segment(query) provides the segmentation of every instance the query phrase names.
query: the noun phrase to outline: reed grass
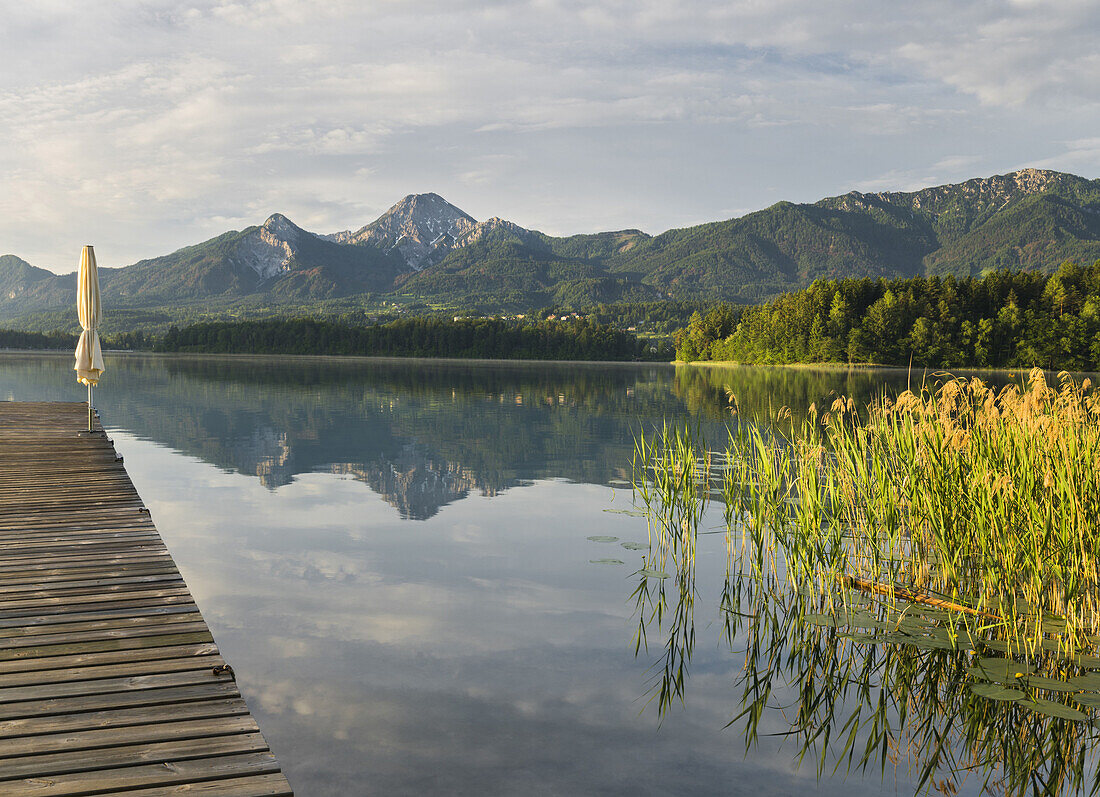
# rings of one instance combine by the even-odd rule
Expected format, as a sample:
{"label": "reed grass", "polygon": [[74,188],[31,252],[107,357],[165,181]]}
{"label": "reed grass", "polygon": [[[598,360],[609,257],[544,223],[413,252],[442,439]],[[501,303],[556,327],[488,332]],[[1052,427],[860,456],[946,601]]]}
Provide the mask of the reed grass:
{"label": "reed grass", "polygon": [[781,550],[788,579],[832,596],[845,589],[869,590],[910,602],[922,600],[957,612],[972,630],[999,630],[1015,651],[1035,650],[1056,627],[1058,644],[1067,652],[1088,646],[1100,632],[1100,400],[1089,384],[1062,373],[1054,388],[1037,368],[1024,384],[995,391],[980,380],[949,379],[934,389],[926,388],[872,404],[861,419],[853,402],[838,397],[824,412],[813,406],[804,422],[787,425],[738,424],[723,459],[723,493],[730,530],[739,528],[744,542],[752,541],[754,572],[776,571]]}
{"label": "reed grass", "polygon": [[[1039,370],[1022,383],[996,391],[979,380],[951,379],[862,407],[843,397],[795,422],[790,414],[731,425],[726,451],[710,451],[697,431],[667,427],[635,441],[634,492],[649,518],[651,547],[636,592],[640,641],[655,620],[667,648],[652,695],[663,711],[683,693],[694,641],[695,543],[710,501],[722,501],[728,560],[722,598],[727,638],[746,643],[741,715],[750,747],[780,678],[799,690],[791,733],[802,742],[799,758],[817,750],[819,773],[828,759],[863,769],[876,760],[883,769],[908,757],[921,789],[947,787],[970,771],[1004,794],[1100,792],[1100,773],[1086,773],[1083,761],[1098,740],[1090,713],[1100,707],[1100,457],[1100,400],[1089,383],[1061,373],[1053,386]],[[646,575],[656,569],[670,571],[669,586]]]}

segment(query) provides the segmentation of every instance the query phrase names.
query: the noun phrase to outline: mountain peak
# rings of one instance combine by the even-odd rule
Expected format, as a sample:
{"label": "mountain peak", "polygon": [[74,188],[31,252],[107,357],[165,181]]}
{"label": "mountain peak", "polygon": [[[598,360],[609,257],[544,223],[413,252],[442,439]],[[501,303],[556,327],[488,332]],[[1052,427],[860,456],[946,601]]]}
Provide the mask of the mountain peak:
{"label": "mountain peak", "polygon": [[389,209],[377,220],[363,229],[365,230],[382,224],[389,220],[399,220],[403,223],[410,222],[438,223],[463,220],[472,224],[477,221],[436,193],[425,193],[423,194],[409,194]]}
{"label": "mountain peak", "polygon": [[267,232],[285,240],[289,238],[296,238],[303,230],[293,223],[287,217],[280,213],[274,213],[262,224],[261,229]]}
{"label": "mountain peak", "polygon": [[361,244],[370,243],[390,251],[397,250],[410,268],[417,271],[442,259],[463,235],[476,226],[476,220],[435,193],[408,194],[376,220],[354,233],[339,233],[325,237],[340,243]]}
{"label": "mountain peak", "polygon": [[311,235],[293,223],[283,214],[273,213],[260,227],[247,231],[242,238],[238,249],[237,256],[240,262],[253,270],[262,281],[268,279],[288,270],[295,255],[296,247],[302,237]]}

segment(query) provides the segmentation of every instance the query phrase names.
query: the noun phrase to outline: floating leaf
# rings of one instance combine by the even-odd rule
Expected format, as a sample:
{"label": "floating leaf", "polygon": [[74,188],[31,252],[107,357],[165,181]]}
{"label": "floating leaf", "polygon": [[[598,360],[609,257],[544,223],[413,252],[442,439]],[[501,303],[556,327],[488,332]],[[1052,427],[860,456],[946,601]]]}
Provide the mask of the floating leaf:
{"label": "floating leaf", "polygon": [[589,560],[589,562],[593,564],[610,565],[622,565],[625,563],[621,560],[610,558],[603,558],[599,559]]}
{"label": "floating leaf", "polygon": [[1004,687],[994,684],[982,683],[984,684],[973,684],[969,687],[973,693],[988,699],[1002,701],[1013,701],[1023,699],[1025,695],[1024,691]]}
{"label": "floating leaf", "polygon": [[1082,668],[1092,670],[1100,670],[1100,657],[1089,655],[1081,655],[1079,656],[1075,656],[1070,659],[1073,663]]}
{"label": "floating leaf", "polygon": [[666,579],[671,576],[666,572],[653,569],[645,568],[636,572],[644,577],[651,578]]}
{"label": "floating leaf", "polygon": [[912,637],[903,643],[922,649],[951,650],[962,650],[967,648],[962,644],[953,644],[950,640],[927,636],[920,636],[916,637]]}
{"label": "floating leaf", "polygon": [[610,543],[617,542],[620,538],[613,536],[595,535],[593,536],[588,536],[587,540],[595,542],[604,543]]}
{"label": "floating leaf", "polygon": [[841,619],[846,620],[848,624],[855,627],[868,628],[883,628],[889,625],[868,612],[854,611],[846,615],[843,615]]}
{"label": "floating leaf", "polygon": [[969,668],[969,672],[976,677],[992,681],[1008,681],[1031,674],[1034,670],[1030,665],[1010,659],[998,658],[984,658],[979,660],[976,667]]}
{"label": "floating leaf", "polygon": [[1067,682],[1076,690],[1100,691],[1100,673],[1090,672],[1083,675],[1070,678]]}
{"label": "floating leaf", "polygon": [[927,633],[930,629],[927,623],[918,621],[911,618],[895,619],[888,620],[889,627],[893,629],[904,633],[917,634]]}
{"label": "floating leaf", "polygon": [[1021,700],[1018,704],[1035,712],[1056,718],[1077,721],[1088,720],[1087,715],[1066,705],[1053,701],[1040,698],[1030,698],[1032,699]]}
{"label": "floating leaf", "polygon": [[833,627],[837,625],[836,619],[830,615],[820,614],[806,614],[801,619],[806,623],[813,625]]}
{"label": "floating leaf", "polygon": [[642,543],[629,541],[621,543],[621,547],[630,550],[647,550],[650,546]]}
{"label": "floating leaf", "polygon": [[647,513],[635,510],[627,510],[608,508],[606,508],[601,511],[608,513],[619,514],[635,517],[645,517]]}
{"label": "floating leaf", "polygon": [[1100,694],[1094,693],[1082,693],[1084,694],[1075,695],[1072,699],[1078,704],[1092,708],[1100,708]]}
{"label": "floating leaf", "polygon": [[1077,691],[1075,687],[1067,682],[1052,678],[1037,676],[1030,676],[1024,679],[1028,686],[1035,688],[1058,692],[1070,692]]}

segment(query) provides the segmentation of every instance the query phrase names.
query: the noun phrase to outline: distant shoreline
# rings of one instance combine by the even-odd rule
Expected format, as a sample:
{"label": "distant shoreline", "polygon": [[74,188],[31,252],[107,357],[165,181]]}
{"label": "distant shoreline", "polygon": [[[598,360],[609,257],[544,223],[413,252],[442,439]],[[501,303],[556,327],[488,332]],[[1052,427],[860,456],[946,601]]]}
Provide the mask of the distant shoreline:
{"label": "distant shoreline", "polygon": [[[669,361],[584,360],[500,359],[470,358],[418,357],[355,355],[299,354],[216,353],[200,352],[160,352],[104,349],[104,357],[152,357],[168,359],[211,358],[244,360],[251,359],[273,360],[278,359],[306,360],[317,359],[332,361],[361,362],[365,361],[398,363],[407,362],[419,362],[439,364],[456,364],[561,365],[674,367],[676,363]],[[0,349],[0,357],[7,355],[62,356],[73,358],[73,352],[53,349]]]}
{"label": "distant shoreline", "polygon": [[[808,363],[762,364],[731,361],[636,361],[614,360],[561,360],[416,357],[361,355],[224,353],[200,352],[160,352],[104,349],[105,357],[150,357],[167,359],[210,358],[244,360],[273,360],[278,359],[300,361],[322,359],[326,361],[349,362],[367,362],[493,365],[498,364],[533,366],[542,365],[573,366],[664,367],[678,368],[691,367],[722,369],[735,369],[739,368],[813,370],[832,372],[861,372],[910,373],[923,375],[986,374],[1004,374],[1011,378],[1026,376],[1031,368],[988,368],[965,366],[955,369],[909,368],[905,366],[865,363]],[[0,357],[11,355],[30,356],[73,357],[73,353],[66,350],[48,349],[0,349]],[[1069,371],[1074,375],[1097,376],[1100,372],[1084,371]],[[1056,375],[1062,371],[1043,369],[1046,375]]]}
{"label": "distant shoreline", "polygon": [[[676,361],[672,364],[678,367],[682,366],[720,368],[760,368],[835,371],[868,371],[935,375],[939,374],[952,375],[957,373],[974,374],[1005,374],[1011,377],[1026,376],[1032,368],[993,368],[973,366],[963,366],[956,368],[910,368],[906,366],[865,363],[805,363],[761,364],[732,361]],[[1066,371],[1070,374],[1092,376],[1100,373],[1092,371]],[[1046,375],[1057,375],[1063,370],[1042,369]]]}

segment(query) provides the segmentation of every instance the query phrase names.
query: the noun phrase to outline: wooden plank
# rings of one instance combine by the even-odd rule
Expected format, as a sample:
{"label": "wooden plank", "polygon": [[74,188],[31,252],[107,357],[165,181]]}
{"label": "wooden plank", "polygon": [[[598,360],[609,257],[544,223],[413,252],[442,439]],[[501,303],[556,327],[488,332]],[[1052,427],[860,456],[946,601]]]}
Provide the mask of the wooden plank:
{"label": "wooden plank", "polygon": [[38,778],[110,768],[132,766],[152,762],[162,766],[164,762],[176,762],[227,754],[268,751],[268,744],[261,733],[238,733],[232,735],[134,745],[96,751],[95,756],[89,756],[86,751],[57,753],[5,759],[0,767],[0,781],[38,776]]}
{"label": "wooden plank", "polygon": [[[274,755],[267,751],[185,760],[66,775],[55,775],[48,778],[37,777],[3,783],[4,797],[60,797],[79,794],[86,795],[102,793],[106,790],[121,791],[150,786],[176,786],[216,782],[247,775],[278,773],[279,767]],[[194,793],[194,785],[187,789],[177,789],[174,793]]]}
{"label": "wooden plank", "polygon": [[234,797],[293,794],[230,675],[218,669],[225,664],[202,617],[107,435],[78,435],[87,418],[84,404],[0,402],[0,794],[50,797],[115,794],[158,796],[189,794]]}
{"label": "wooden plank", "polygon": [[[203,622],[201,616],[195,609],[189,612],[164,613],[157,610],[146,610],[152,613],[145,616],[111,617],[100,619],[83,619],[66,623],[56,622],[49,624],[25,624],[15,627],[5,627],[0,624],[0,648],[11,640],[22,640],[33,637],[41,639],[48,635],[78,632],[111,631],[130,628],[136,629],[183,623]],[[57,617],[50,620],[60,620],[65,618]]]}
{"label": "wooden plank", "polygon": [[0,704],[57,698],[81,695],[137,691],[224,682],[227,676],[214,676],[211,665],[203,668],[157,674],[145,674],[128,677],[118,677],[0,688]]}
{"label": "wooden plank", "polygon": [[180,797],[180,795],[198,795],[202,797],[292,797],[293,793],[285,779],[280,773],[243,778],[237,778],[190,784],[186,786],[147,788],[125,791],[126,797]]}
{"label": "wooden plank", "polygon": [[0,637],[0,650],[12,650],[25,648],[63,645],[117,639],[132,639],[157,636],[187,634],[198,632],[210,633],[203,620],[182,621],[178,618],[168,618],[167,622],[162,620],[159,624],[117,628],[95,628],[87,630],[68,631],[50,634],[35,634],[17,637]]}
{"label": "wooden plank", "polygon": [[[86,712],[93,712],[124,708],[140,708],[240,698],[234,681],[228,678],[220,680],[208,673],[207,682],[187,685],[183,687],[134,690],[62,697],[0,704],[0,723],[13,720],[36,720],[55,715],[82,715]],[[35,721],[33,727],[38,728],[43,724]]]}
{"label": "wooden plank", "polygon": [[45,658],[103,651],[115,651],[163,647],[205,642],[212,642],[213,638],[208,630],[187,633],[167,634],[134,638],[110,639],[101,639],[52,645],[37,645],[30,647],[1,649],[0,654],[0,661],[8,661],[20,659]]}
{"label": "wooden plank", "polygon": [[[236,698],[207,700],[194,703],[176,703],[165,706],[142,706],[134,708],[115,708],[66,714],[0,721],[0,744],[7,739],[26,739],[38,735],[46,735],[124,726],[179,722],[222,717],[248,716],[248,710],[243,700]],[[80,698],[91,702],[95,698]]]}
{"label": "wooden plank", "polygon": [[4,634],[10,629],[16,628],[29,629],[76,622],[116,618],[127,619],[173,614],[197,613],[197,608],[191,601],[174,605],[161,605],[69,613],[65,614],[24,617],[0,617],[0,634]]}
{"label": "wooden plank", "polygon": [[194,739],[238,733],[250,733],[259,731],[257,724],[249,714],[207,718],[178,722],[125,726],[0,739],[0,771],[4,770],[4,758],[72,750],[93,750],[153,742],[181,739]]}
{"label": "wooden plank", "polygon": [[[212,669],[226,663],[217,652],[215,646],[211,645],[194,647],[205,648],[209,651],[201,655],[159,658],[144,656],[131,661],[121,661],[53,669],[43,666],[43,660],[34,660],[18,662],[29,666],[25,670],[0,674],[0,690],[11,687],[67,683],[121,677],[129,675],[137,676],[188,671],[212,672]],[[173,650],[173,648],[160,649],[148,649],[126,652],[136,654],[154,653],[160,650]]]}

